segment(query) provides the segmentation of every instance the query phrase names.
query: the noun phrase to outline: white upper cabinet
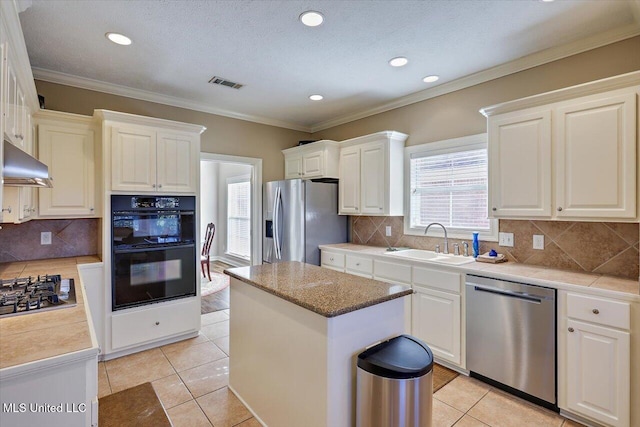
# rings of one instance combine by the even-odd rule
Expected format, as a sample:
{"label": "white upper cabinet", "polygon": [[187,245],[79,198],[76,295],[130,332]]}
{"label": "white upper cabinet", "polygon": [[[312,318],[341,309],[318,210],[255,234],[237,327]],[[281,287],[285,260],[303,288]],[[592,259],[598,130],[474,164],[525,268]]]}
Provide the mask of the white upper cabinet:
{"label": "white upper cabinet", "polygon": [[622,93],[606,93],[579,99],[558,105],[554,112],[556,192],[556,216],[563,217],[635,218],[636,214],[636,90],[629,90]]}
{"label": "white upper cabinet", "polygon": [[287,149],[282,151],[285,158],[285,179],[294,179],[298,178],[307,179],[338,179],[338,168],[339,148],[337,142],[328,140],[322,140],[311,143]]}
{"label": "white upper cabinet", "polygon": [[39,189],[39,217],[92,217],[100,214],[97,208],[95,165],[96,139],[97,130],[93,118],[57,112],[42,111],[37,115],[36,120],[38,127],[38,159],[49,166],[49,173],[53,180],[53,188],[45,188]]}
{"label": "white upper cabinet", "polygon": [[494,216],[518,216],[551,217],[551,113],[549,109],[544,108],[539,110],[508,113],[489,121],[489,155],[490,195],[489,206]]}
{"label": "white upper cabinet", "polygon": [[111,191],[131,192],[197,193],[200,146],[200,134],[206,129],[200,126],[97,109],[94,114],[103,119],[103,134],[111,145]]}
{"label": "white upper cabinet", "polygon": [[489,150],[489,216],[497,218],[527,218],[609,220],[638,220],[637,199],[638,184],[637,169],[637,133],[638,113],[637,100],[640,93],[640,71],[506,103],[481,110],[488,118]]}
{"label": "white upper cabinet", "polygon": [[404,168],[403,161],[404,145],[407,135],[392,131],[385,131],[348,140],[341,142],[340,157],[339,198],[339,214],[348,215],[375,215],[398,216],[403,215],[403,193]]}

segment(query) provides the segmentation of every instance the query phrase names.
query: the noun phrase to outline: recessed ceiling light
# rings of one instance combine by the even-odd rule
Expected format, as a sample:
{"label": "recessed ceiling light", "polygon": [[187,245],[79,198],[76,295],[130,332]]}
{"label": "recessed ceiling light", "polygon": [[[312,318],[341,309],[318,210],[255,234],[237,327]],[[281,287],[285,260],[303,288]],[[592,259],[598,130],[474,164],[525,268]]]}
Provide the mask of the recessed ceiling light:
{"label": "recessed ceiling light", "polygon": [[322,24],[324,19],[323,15],[319,12],[315,11],[306,11],[301,14],[299,18],[301,22],[305,25],[310,27],[314,27],[318,26]]}
{"label": "recessed ceiling light", "polygon": [[319,101],[323,99],[323,96],[318,94],[314,94],[309,96],[309,99],[315,101]]}
{"label": "recessed ceiling light", "polygon": [[408,63],[408,59],[404,57],[396,57],[389,60],[389,64],[394,67],[401,67],[407,64]]}
{"label": "recessed ceiling light", "polygon": [[540,0],[543,2],[552,2],[555,0]]}
{"label": "recessed ceiling light", "polygon": [[427,83],[431,83],[437,81],[439,78],[439,76],[435,75],[431,75],[423,78],[423,82]]}
{"label": "recessed ceiling light", "polygon": [[118,33],[109,32],[104,35],[111,41],[117,44],[122,45],[130,45],[132,42],[132,40],[126,36]]}

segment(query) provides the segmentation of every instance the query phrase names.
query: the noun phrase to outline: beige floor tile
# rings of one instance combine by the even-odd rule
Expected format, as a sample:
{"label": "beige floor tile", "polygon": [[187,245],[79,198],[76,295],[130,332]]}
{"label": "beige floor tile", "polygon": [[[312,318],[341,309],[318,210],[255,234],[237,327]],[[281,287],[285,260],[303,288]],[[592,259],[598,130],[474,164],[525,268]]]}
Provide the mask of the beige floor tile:
{"label": "beige floor tile", "polygon": [[209,341],[203,343],[176,350],[168,351],[164,351],[165,355],[174,368],[178,372],[221,359],[225,358],[228,356],[213,343]]}
{"label": "beige floor tile", "polygon": [[213,340],[214,344],[220,348],[225,354],[230,355],[229,350],[229,337],[227,336],[225,337],[220,338]]}
{"label": "beige floor tile", "polygon": [[180,341],[160,347],[163,352],[169,351],[186,348],[188,347],[210,341],[204,334],[200,333],[197,337],[184,340]]}
{"label": "beige floor tile", "polygon": [[472,408],[468,411],[468,415],[494,427],[523,427],[527,426],[536,427],[550,426],[559,427],[563,424],[564,419],[558,415],[525,402],[513,396],[493,390],[492,390]]}
{"label": "beige floor tile", "polygon": [[454,425],[464,414],[464,413],[434,398],[433,401],[432,412],[433,410],[432,421],[432,427],[450,427]]}
{"label": "beige floor tile", "polygon": [[227,386],[229,374],[229,358],[223,359],[180,372],[179,375],[193,396],[198,397]]}
{"label": "beige floor tile", "polygon": [[136,359],[136,363],[125,364],[121,362],[115,365],[111,365],[107,361],[106,368],[111,388],[113,393],[141,384],[145,382],[149,382],[172,375],[176,372],[161,351],[159,356],[155,355],[144,359]]}
{"label": "beige floor tile", "polygon": [[435,398],[465,413],[472,407],[490,390],[489,386],[475,379],[460,375],[443,387],[434,394]]}
{"label": "beige floor tile", "polygon": [[483,423],[480,421],[468,415],[464,415],[455,425],[455,427],[487,427],[487,424]]}
{"label": "beige floor tile", "polygon": [[566,419],[562,425],[562,427],[584,427],[586,426],[582,424],[572,420]]}
{"label": "beige floor tile", "polygon": [[236,426],[234,427],[263,427],[255,418],[251,418],[245,421],[244,421]]}
{"label": "beige floor tile", "polygon": [[174,427],[211,427],[211,424],[196,402],[193,399],[187,402],[167,410],[171,422]]}
{"label": "beige floor tile", "polygon": [[197,399],[198,403],[205,413],[208,418],[215,427],[229,427],[234,426],[241,422],[250,419],[252,415],[240,400],[226,387],[208,394]]}
{"label": "beige floor tile", "polygon": [[162,351],[158,348],[151,349],[136,353],[110,360],[105,362],[107,370],[117,368],[123,367],[127,367],[135,364],[144,363],[151,363],[164,358]]}
{"label": "beige floor tile", "polygon": [[104,362],[98,362],[98,398],[100,398],[111,394],[111,389],[108,378]]}
{"label": "beige floor tile", "polygon": [[201,316],[201,322],[203,326],[208,325],[226,320],[230,319],[229,318],[228,314],[227,314],[223,311],[217,311],[215,312],[207,313]]}
{"label": "beige floor tile", "polygon": [[201,331],[205,336],[211,340],[214,340],[229,335],[229,320],[224,321],[208,325],[202,327]]}
{"label": "beige floor tile", "polygon": [[180,378],[177,374],[174,374],[169,376],[152,382],[154,389],[166,410],[193,399],[192,396]]}

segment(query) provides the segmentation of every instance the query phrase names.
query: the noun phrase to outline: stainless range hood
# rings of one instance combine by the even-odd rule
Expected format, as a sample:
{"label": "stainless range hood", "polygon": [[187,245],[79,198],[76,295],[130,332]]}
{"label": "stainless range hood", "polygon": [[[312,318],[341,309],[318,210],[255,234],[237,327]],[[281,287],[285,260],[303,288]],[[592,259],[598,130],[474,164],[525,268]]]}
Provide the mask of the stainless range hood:
{"label": "stainless range hood", "polygon": [[3,184],[6,186],[16,186],[53,187],[51,177],[49,177],[48,167],[44,164],[28,154],[16,147],[11,143],[5,140],[3,146],[3,159],[4,163],[2,172]]}

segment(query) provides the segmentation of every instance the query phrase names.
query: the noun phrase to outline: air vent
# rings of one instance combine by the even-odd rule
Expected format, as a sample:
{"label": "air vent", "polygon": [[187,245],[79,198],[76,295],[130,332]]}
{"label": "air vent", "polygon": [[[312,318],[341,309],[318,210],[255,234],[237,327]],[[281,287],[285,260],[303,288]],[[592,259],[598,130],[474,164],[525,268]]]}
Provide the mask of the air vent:
{"label": "air vent", "polygon": [[243,85],[235,82],[233,82],[217,76],[213,76],[209,81],[209,83],[229,87],[235,89],[239,89],[243,87]]}

